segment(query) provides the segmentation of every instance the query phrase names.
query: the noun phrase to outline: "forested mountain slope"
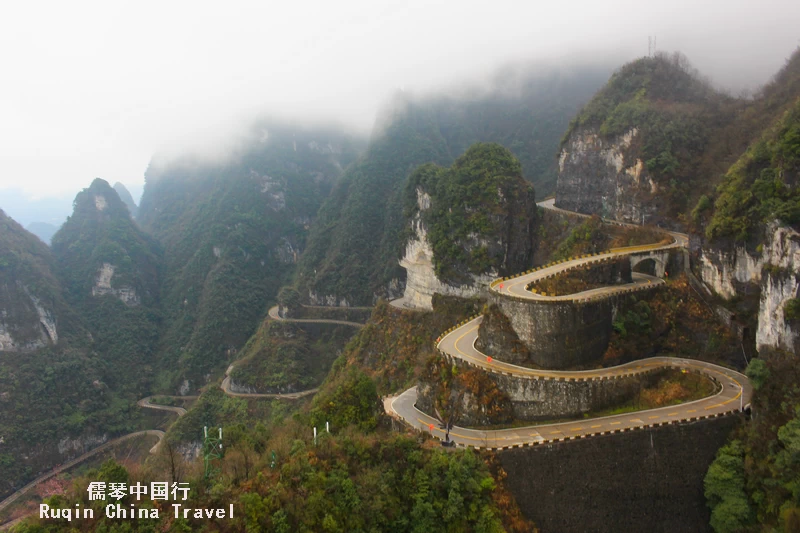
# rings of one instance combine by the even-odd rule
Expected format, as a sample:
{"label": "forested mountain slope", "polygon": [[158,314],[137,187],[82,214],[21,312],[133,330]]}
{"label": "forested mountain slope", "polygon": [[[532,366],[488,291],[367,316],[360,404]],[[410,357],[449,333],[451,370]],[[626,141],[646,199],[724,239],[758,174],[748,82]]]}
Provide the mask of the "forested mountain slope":
{"label": "forested mountain slope", "polygon": [[266,312],[268,303],[293,272],[298,257],[305,247],[306,235],[322,202],[345,167],[355,158],[361,141],[333,128],[303,129],[263,121],[253,124],[246,141],[224,160],[206,161],[190,157],[165,162],[155,159],[146,173],[146,185],[138,216],[143,228],[159,240],[164,249],[165,273],[162,288],[162,306],[164,317],[159,354],[162,372],[158,387],[165,390],[181,386],[182,393],[204,384],[212,371],[221,371],[227,358],[244,345]]}
{"label": "forested mountain slope", "polygon": [[637,222],[661,223],[685,228],[693,226],[692,211],[697,206],[701,212],[708,208],[724,175],[751,144],[762,136],[762,132],[781,117],[800,95],[800,55],[796,51],[772,81],[750,98],[734,97],[717,90],[679,53],[640,58],[621,67],[572,121],[563,138],[560,149],[557,205],[569,209]]}
{"label": "forested mountain slope", "polygon": [[0,494],[7,494],[42,470],[75,456],[102,441],[106,434],[122,431],[136,423],[127,413],[128,405],[109,386],[107,375],[109,361],[99,351],[99,345],[93,342],[89,330],[64,297],[61,283],[56,275],[56,262],[48,247],[0,210],[0,436],[2,440],[0,455]]}
{"label": "forested mountain slope", "polygon": [[117,377],[109,385],[119,391],[126,390],[138,394],[146,391],[153,374],[153,358],[157,342],[160,313],[160,278],[162,263],[160,247],[133,222],[128,208],[111,186],[102,179],[95,179],[89,188],[83,190],[76,196],[73,213],[53,238],[52,249],[58,265],[57,269],[64,286],[68,301],[84,319],[92,334],[96,349],[101,353],[109,373]]}
{"label": "forested mountain slope", "polygon": [[456,96],[416,97],[399,92],[380,115],[366,154],[349,168],[320,211],[319,220],[311,230],[308,247],[301,259],[298,286],[311,302],[326,305],[349,305],[370,304],[379,296],[397,297],[402,293],[404,274],[396,261],[402,254],[404,224],[403,193],[410,172],[421,164],[432,162],[447,167],[474,142],[497,142],[510,149],[521,162],[523,176],[534,183],[542,197],[554,191],[558,141],[572,116],[606,78],[608,70],[597,66],[560,74],[550,71],[497,74],[498,82],[488,91],[477,91]]}

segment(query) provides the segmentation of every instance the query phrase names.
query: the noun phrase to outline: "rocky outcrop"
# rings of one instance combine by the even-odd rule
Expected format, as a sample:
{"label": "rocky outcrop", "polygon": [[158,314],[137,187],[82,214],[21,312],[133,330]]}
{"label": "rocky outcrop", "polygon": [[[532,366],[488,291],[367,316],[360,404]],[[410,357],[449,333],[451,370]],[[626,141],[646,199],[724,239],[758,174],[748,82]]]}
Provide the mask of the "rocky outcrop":
{"label": "rocky outcrop", "polygon": [[256,172],[251,170],[251,177],[258,182],[261,194],[264,195],[266,204],[274,211],[283,211],[286,207],[286,197],[283,184],[281,181],[266,174],[260,175]]}
{"label": "rocky outcrop", "polygon": [[761,296],[758,317],[758,327],[756,335],[756,344],[759,350],[763,348],[777,348],[795,352],[800,346],[800,329],[785,315],[785,309],[788,302],[800,296],[800,274],[795,266],[800,264],[800,233],[790,228],[773,224],[766,229],[771,238],[764,247],[762,256],[765,266],[761,282]]}
{"label": "rocky outcrop", "polygon": [[349,307],[350,304],[346,298],[337,299],[336,295],[331,294],[325,295],[321,295],[309,289],[309,305],[316,306],[341,307]]}
{"label": "rocky outcrop", "polygon": [[475,346],[483,353],[513,364],[522,365],[530,364],[530,354],[525,344],[520,341],[510,322],[497,305],[493,304],[485,310],[483,319],[479,327],[479,334]]}
{"label": "rocky outcrop", "polygon": [[800,277],[796,265],[800,265],[800,233],[774,221],[766,227],[764,243],[754,252],[743,246],[734,246],[727,248],[703,247],[696,255],[693,269],[710,291],[728,300],[737,297],[758,296],[758,328],[756,332],[756,348],[760,351],[766,348],[775,348],[792,351],[800,348],[800,328],[784,315],[787,302],[798,297],[800,290]]}
{"label": "rocky outcrop", "polygon": [[700,250],[695,263],[695,271],[699,278],[715,293],[727,299],[741,294],[746,290],[746,286],[755,291],[761,279],[762,268],[764,264],[761,256],[751,253],[743,246],[737,246],[730,250],[726,250],[714,248],[704,248]]}
{"label": "rocky outcrop", "polygon": [[788,302],[798,297],[800,290],[800,276],[795,265],[800,264],[800,232],[774,222],[766,226],[764,242],[757,251],[751,251],[743,246],[724,248],[705,247],[700,250],[694,263],[694,270],[710,291],[726,299],[760,294],[758,306],[758,325],[756,333],[756,346],[759,350],[773,348],[795,351],[800,345],[798,338],[800,331],[785,315],[785,308]]}
{"label": "rocky outcrop", "polygon": [[[450,285],[438,279],[434,270],[433,256],[434,252],[427,238],[427,232],[419,213],[411,221],[415,237],[406,244],[405,252],[399,264],[406,269],[407,275],[405,290],[403,296],[406,306],[432,310],[432,298],[435,293],[451,296],[467,298],[475,296],[485,291],[493,279],[499,274],[493,270],[481,275],[471,275],[471,284],[457,285]],[[430,208],[430,196],[422,190],[417,189],[418,205],[421,212]]]}
{"label": "rocky outcrop", "polygon": [[29,352],[43,347],[49,344],[58,344],[58,337],[55,313],[38,298],[32,295],[27,287],[19,285],[17,295],[22,299],[21,306],[16,309],[0,306],[0,351],[19,352]]}
{"label": "rocky outcrop", "polygon": [[46,342],[47,340],[53,344],[58,344],[58,337],[55,318],[54,314],[51,310],[44,307],[39,299],[32,295],[30,295],[31,300],[37,312],[39,319],[39,323],[44,333],[41,338]]}
{"label": "rocky outcrop", "polygon": [[448,168],[427,164],[418,167],[411,175],[405,189],[404,207],[410,232],[400,264],[407,270],[406,286],[403,300],[407,306],[431,309],[431,300],[434,293],[468,298],[482,293],[496,277],[520,271],[529,267],[536,246],[537,212],[533,187],[522,176],[521,166],[512,153],[499,145],[491,143],[475,143]]}
{"label": "rocky outcrop", "polygon": [[116,267],[109,263],[103,263],[98,272],[92,291],[92,296],[97,297],[107,295],[111,295],[119,299],[128,306],[135,306],[140,304],[140,299],[133,287],[112,287],[111,281],[113,277]]}
{"label": "rocky outcrop", "polygon": [[82,454],[106,442],[108,438],[106,434],[100,435],[91,435],[74,438],[65,437],[58,441],[57,445],[58,453],[63,456],[71,457]]}
{"label": "rocky outcrop", "polygon": [[788,301],[798,297],[798,289],[800,278],[796,273],[781,272],[776,274],[767,273],[763,279],[758,318],[758,327],[756,335],[756,344],[759,350],[766,348],[778,348],[792,352],[800,348],[800,329],[792,325],[785,315],[785,306]]}
{"label": "rocky outcrop", "polygon": [[655,207],[650,202],[658,191],[658,186],[647,173],[641,159],[629,159],[627,152],[636,139],[639,130],[632,128],[622,135],[604,140],[594,128],[582,128],[574,130],[560,152],[556,207],[587,214],[598,214],[607,218],[636,223],[649,222],[656,212]]}

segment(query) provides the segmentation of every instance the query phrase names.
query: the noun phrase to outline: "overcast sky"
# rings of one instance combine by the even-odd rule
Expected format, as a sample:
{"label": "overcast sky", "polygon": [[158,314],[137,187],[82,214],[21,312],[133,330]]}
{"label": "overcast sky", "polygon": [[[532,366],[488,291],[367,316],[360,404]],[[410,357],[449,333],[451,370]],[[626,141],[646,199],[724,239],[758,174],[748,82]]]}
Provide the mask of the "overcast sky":
{"label": "overcast sky", "polygon": [[74,2],[3,2],[0,13],[0,203],[13,187],[35,196],[73,195],[96,177],[138,188],[151,155],[156,151],[219,145],[247,116],[266,111],[292,117],[334,119],[368,131],[378,106],[398,86],[420,93],[464,79],[474,79],[509,61],[541,61],[558,64],[602,58],[623,62],[647,54],[647,35],[656,35],[659,50],[684,52],[693,64],[717,84],[734,90],[761,85],[780,67],[800,41],[800,2],[795,0],[651,1],[446,1],[330,1],[276,0],[211,2],[167,0],[126,2],[122,1]]}

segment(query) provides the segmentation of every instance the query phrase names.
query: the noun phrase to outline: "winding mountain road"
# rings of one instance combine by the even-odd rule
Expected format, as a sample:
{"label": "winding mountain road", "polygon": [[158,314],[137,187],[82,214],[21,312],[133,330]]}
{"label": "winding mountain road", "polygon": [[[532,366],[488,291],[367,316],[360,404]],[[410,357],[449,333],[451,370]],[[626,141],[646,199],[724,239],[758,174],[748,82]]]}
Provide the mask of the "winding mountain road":
{"label": "winding mountain road", "polygon": [[[154,436],[158,439],[155,445],[151,447],[150,453],[155,455],[165,435],[165,431],[152,429],[134,432],[108,441],[76,458],[54,468],[30,482],[0,502],[0,513],[34,487],[116,445],[139,436]],[[172,412],[176,413],[179,417],[186,414],[186,410],[180,407],[168,406],[150,403],[153,396],[149,396],[136,402],[139,407]],[[22,519],[19,519],[0,525],[0,530],[6,530],[17,523]],[[196,396],[169,397],[169,398],[190,399],[196,399]]]}
{"label": "winding mountain road", "polygon": [[[316,393],[319,388],[315,388],[292,393],[239,393],[231,391],[230,386],[230,374],[234,367],[232,363],[226,371],[225,376],[220,386],[225,394],[233,397],[252,398],[267,398],[292,400],[296,400]],[[322,323],[351,326],[353,327],[362,328],[364,324],[349,321],[322,319],[297,319],[280,317],[278,305],[268,309],[268,317],[274,320],[291,323]],[[364,307],[355,307],[352,309],[371,309]],[[316,308],[320,306],[306,306],[304,307]]]}
{"label": "winding mountain road", "polygon": [[[672,238],[671,243],[657,243],[617,248],[605,252],[587,255],[536,268],[507,280],[495,280],[490,287],[490,291],[507,296],[512,296],[528,300],[571,301],[583,301],[655,286],[664,283],[662,279],[645,274],[633,272],[633,283],[607,286],[578,293],[559,296],[546,296],[526,289],[532,284],[550,277],[561,274],[570,269],[643,252],[657,252],[688,247],[689,238],[686,234],[661,230]],[[554,207],[554,198],[536,204],[542,207],[566,214],[587,218],[589,215],[574,213]],[[631,227],[636,227],[632,224],[615,222],[615,224]]]}
{"label": "winding mountain road", "polygon": [[[457,445],[481,448],[502,449],[575,439],[720,416],[743,410],[750,402],[752,388],[747,377],[740,373],[711,363],[684,358],[656,357],[607,368],[581,371],[541,370],[528,368],[497,360],[480,352],[475,346],[482,317],[476,317],[446,332],[437,342],[437,350],[491,373],[499,373],[532,380],[586,381],[615,379],[663,368],[675,368],[704,375],[718,384],[718,392],[704,399],[667,407],[575,421],[493,430],[484,430],[455,427],[450,432],[450,437]],[[617,293],[650,288],[665,282],[652,276],[634,273],[633,283],[605,287],[563,296],[547,296],[526,290],[531,284],[574,267],[645,251],[659,251],[688,246],[688,236],[669,231],[673,242],[613,249],[604,253],[576,258],[532,270],[509,279],[495,280],[489,289],[499,295],[529,300],[580,301],[611,296]],[[415,387],[383,402],[387,413],[422,431],[430,432],[436,438],[444,439],[445,431],[439,428],[440,421],[416,409],[417,391]],[[573,214],[553,207],[553,199],[538,204],[546,208]]]}
{"label": "winding mountain road", "polygon": [[234,364],[231,364],[226,371],[225,376],[220,386],[220,387],[226,395],[234,397],[249,398],[273,398],[291,400],[295,400],[314,394],[319,390],[315,388],[297,392],[291,393],[237,393],[230,390],[230,372],[234,369]]}
{"label": "winding mountain road", "polygon": [[155,453],[158,447],[165,435],[165,432],[160,430],[144,430],[131,433],[115,439],[110,440],[76,458],[56,467],[22,487],[0,503],[0,512],[5,509],[30,490],[36,486],[102,452],[113,446],[139,436],[157,436],[158,442],[151,448],[150,453]]}
{"label": "winding mountain road", "polygon": [[[179,417],[185,415],[187,411],[185,408],[173,406],[169,406],[150,403],[153,396],[149,396],[138,401],[137,404],[139,407],[173,412],[177,414]],[[186,400],[199,398],[196,396],[161,396],[161,397],[181,399]]]}
{"label": "winding mountain road", "polygon": [[[363,329],[364,324],[357,322],[339,320],[321,319],[299,319],[285,318],[280,316],[278,306],[275,306],[269,309],[268,314],[269,317],[274,320],[292,323],[321,323],[328,324],[345,325]],[[314,306],[307,306],[305,307],[319,308]],[[365,308],[353,308],[356,309],[367,309]]]}
{"label": "winding mountain road", "polygon": [[[165,435],[165,431],[157,430],[144,430],[125,435],[107,442],[64,464],[59,466],[40,476],[12,494],[0,503],[0,512],[5,509],[34,487],[43,482],[48,480],[62,472],[77,465],[115,445],[136,437],[146,435],[156,436],[159,441],[150,449],[150,453],[155,454]],[[319,389],[315,388],[294,393],[280,394],[261,394],[235,393],[230,390],[230,379],[229,374],[233,368],[231,364],[227,370],[221,386],[224,393],[234,397],[257,398],[278,398],[290,400],[296,400],[316,393]],[[362,328],[364,324],[347,321],[319,319],[285,319],[279,316],[277,306],[270,309],[268,313],[269,317],[273,319],[288,322],[311,323],[327,323]],[[153,395],[138,400],[137,405],[142,408],[173,412],[179,417],[185,415],[187,411],[182,407],[161,405],[152,403]],[[6,529],[16,524],[17,520],[0,525],[0,530]],[[179,397],[168,397],[179,399],[196,399],[198,396],[181,396]]]}

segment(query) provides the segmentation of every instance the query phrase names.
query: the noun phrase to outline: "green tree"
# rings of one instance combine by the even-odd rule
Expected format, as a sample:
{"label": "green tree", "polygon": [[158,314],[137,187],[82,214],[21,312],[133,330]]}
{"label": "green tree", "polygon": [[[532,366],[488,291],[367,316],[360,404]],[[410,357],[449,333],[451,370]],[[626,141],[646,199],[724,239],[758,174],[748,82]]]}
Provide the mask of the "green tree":
{"label": "green tree", "polygon": [[704,480],[705,496],[709,506],[712,510],[711,523],[712,528],[718,533],[732,533],[740,530],[751,523],[754,517],[745,489],[744,460],[744,447],[740,441],[733,441],[720,449]]}

